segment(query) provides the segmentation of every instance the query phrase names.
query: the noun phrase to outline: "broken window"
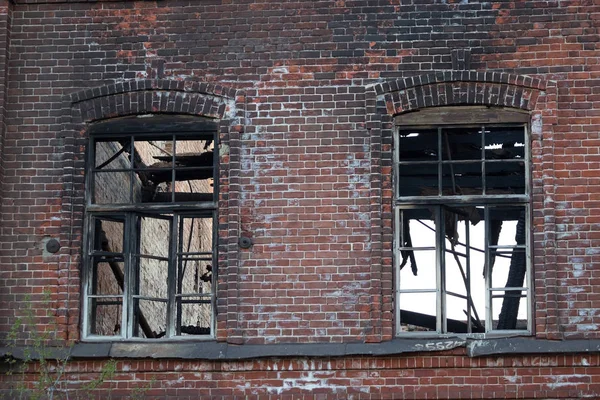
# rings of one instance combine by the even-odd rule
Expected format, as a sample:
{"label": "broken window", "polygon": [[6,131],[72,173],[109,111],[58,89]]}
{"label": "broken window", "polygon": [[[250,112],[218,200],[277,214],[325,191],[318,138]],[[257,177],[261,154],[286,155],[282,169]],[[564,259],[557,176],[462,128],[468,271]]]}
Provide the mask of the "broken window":
{"label": "broken window", "polygon": [[122,119],[100,123],[90,129],[87,178],[86,245],[84,283],[84,336],[88,338],[133,338],[152,339],[182,337],[212,337],[214,333],[216,242],[216,164],[217,144],[216,125],[211,121],[165,116],[148,116]]}
{"label": "broken window", "polygon": [[439,118],[433,113],[396,117],[397,129],[395,139],[395,256],[396,322],[397,332],[419,334],[430,332],[439,334],[454,333],[472,334],[483,333],[531,332],[530,238],[529,155],[526,114],[509,113],[504,124],[502,111],[490,114],[490,109],[485,109],[485,117],[461,126],[460,121],[472,121],[472,117],[463,117],[458,108],[444,114],[446,118]]}

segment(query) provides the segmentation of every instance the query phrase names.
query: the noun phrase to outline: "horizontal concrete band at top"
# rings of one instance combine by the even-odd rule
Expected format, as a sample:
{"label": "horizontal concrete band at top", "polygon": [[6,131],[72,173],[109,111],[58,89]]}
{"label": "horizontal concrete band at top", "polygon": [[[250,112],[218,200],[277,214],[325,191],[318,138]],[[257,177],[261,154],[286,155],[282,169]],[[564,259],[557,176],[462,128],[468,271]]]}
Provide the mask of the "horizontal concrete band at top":
{"label": "horizontal concrete band at top", "polygon": [[[158,343],[142,342],[79,342],[70,347],[54,347],[49,358],[93,359],[99,358],[136,359],[144,358],[159,359],[237,360],[242,360],[273,357],[333,357],[356,356],[391,356],[409,353],[428,352],[439,352],[456,348],[466,348],[468,357],[499,355],[534,354],[569,354],[596,353],[600,351],[600,340],[567,340],[559,341],[512,337],[495,339],[436,338],[428,339],[396,339],[381,343],[340,343],[330,344],[316,343],[298,344],[236,345],[211,341],[191,342],[176,341]],[[26,347],[10,347],[2,346],[0,350],[0,356],[9,356],[19,359],[24,359],[26,354],[30,353],[30,358],[36,359],[40,356]]]}

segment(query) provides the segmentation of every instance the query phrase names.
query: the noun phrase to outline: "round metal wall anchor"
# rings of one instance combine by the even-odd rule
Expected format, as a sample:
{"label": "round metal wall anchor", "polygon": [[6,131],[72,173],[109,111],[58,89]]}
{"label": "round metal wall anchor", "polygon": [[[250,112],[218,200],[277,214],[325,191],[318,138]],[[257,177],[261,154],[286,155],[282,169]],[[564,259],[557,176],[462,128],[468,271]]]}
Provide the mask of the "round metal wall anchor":
{"label": "round metal wall anchor", "polygon": [[238,241],[240,248],[245,249],[247,249],[251,247],[252,245],[253,244],[251,239],[247,237],[240,237],[239,242]]}
{"label": "round metal wall anchor", "polygon": [[57,239],[50,239],[46,244],[46,250],[51,253],[56,253],[60,250],[61,246]]}

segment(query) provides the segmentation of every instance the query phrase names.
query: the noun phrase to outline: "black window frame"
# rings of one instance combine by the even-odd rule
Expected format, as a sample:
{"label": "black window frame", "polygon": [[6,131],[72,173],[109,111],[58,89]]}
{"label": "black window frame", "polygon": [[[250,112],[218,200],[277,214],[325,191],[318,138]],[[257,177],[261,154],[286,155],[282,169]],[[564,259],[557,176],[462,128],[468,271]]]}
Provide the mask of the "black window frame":
{"label": "black window frame", "polygon": [[[448,336],[488,337],[520,334],[529,335],[533,333],[533,282],[531,221],[532,217],[531,184],[531,138],[529,132],[529,114],[525,112],[485,107],[442,107],[429,109],[421,113],[411,113],[395,117],[393,160],[394,266],[395,331],[397,337]],[[485,272],[491,258],[508,249],[490,245],[490,227],[486,224],[484,244],[485,248],[485,262],[484,266],[486,298],[484,324],[480,324],[477,329],[473,329],[468,261],[466,266],[465,288],[468,307],[465,332],[456,327],[456,321],[448,319],[445,298],[450,291],[446,289],[446,260],[448,239],[445,233],[445,213],[460,210],[466,207],[478,207],[485,221],[489,221],[490,209],[505,207],[522,208],[524,221],[524,241],[513,246],[515,252],[523,251],[526,265],[524,284],[512,291],[491,284],[491,272]],[[442,164],[453,162],[446,160],[442,161],[441,154],[436,155],[437,160],[430,164],[439,163],[438,184],[433,193],[402,196],[400,188],[402,180],[402,168],[410,168],[412,163],[400,160],[400,136],[412,130],[432,130],[438,133],[435,146],[439,153],[445,146],[442,137],[442,129],[479,127],[482,137],[482,157],[479,161],[482,165],[482,193],[470,195],[447,193],[442,186]],[[524,189],[522,194],[491,194],[485,192],[485,127],[503,128],[516,127],[523,129],[524,144],[524,156],[522,160],[510,160],[514,163],[524,163]],[[414,289],[401,287],[401,269],[412,262],[403,257],[414,250],[428,250],[435,253],[435,287],[431,289]],[[527,325],[525,329],[493,329],[491,306],[493,300],[501,289],[510,297],[524,297],[527,310]],[[424,316],[409,315],[402,309],[401,298],[402,293],[435,293],[435,321],[427,321],[436,327],[430,330],[403,331],[402,321]],[[435,234],[435,247],[418,249],[408,245],[403,234],[406,214],[416,215],[419,211],[430,213]],[[471,247],[468,241],[468,223],[466,223],[467,243],[463,243],[463,250],[468,260]],[[413,163],[412,168],[418,168],[420,163]],[[454,246],[449,253],[456,252]]]}
{"label": "black window frame", "polygon": [[[88,129],[88,137],[85,198],[86,204],[84,227],[84,252],[82,274],[82,339],[96,341],[135,340],[214,340],[216,323],[216,303],[218,248],[218,215],[219,139],[217,122],[206,118],[168,115],[148,115],[120,118],[97,123]],[[134,159],[135,141],[159,140],[166,138],[172,141],[171,184],[171,198],[164,201],[134,201],[133,190],[135,173],[137,169]],[[95,177],[97,173],[110,173],[97,168],[95,154],[96,144],[103,141],[129,143],[128,156],[131,168],[113,168],[111,172],[129,173],[129,202],[97,204],[94,200]],[[210,168],[198,167],[193,170],[212,170],[212,193],[202,195],[199,200],[178,201],[175,186],[177,172],[187,170],[175,162],[177,143],[182,140],[203,142],[212,146],[212,164]],[[167,312],[164,332],[152,332],[158,337],[151,337],[151,331],[148,326],[144,329],[137,302],[148,299],[139,292],[140,260],[144,257],[164,261],[167,266],[167,298],[153,300],[166,303]],[[154,257],[141,254],[139,248],[141,240],[141,221],[147,218],[168,220],[168,257]],[[121,314],[119,332],[112,335],[99,335],[94,333],[93,303],[104,298],[121,298]],[[96,295],[94,280],[98,259],[105,261],[116,259],[123,263],[123,280],[121,284],[122,295]],[[210,283],[210,293],[185,294],[177,277],[182,275],[181,265],[189,260],[201,260],[212,269],[204,274],[203,281]],[[123,221],[123,250],[117,254],[106,254],[98,246],[100,233],[96,228],[98,220]],[[210,248],[200,253],[188,253],[180,249],[184,240],[183,227],[188,219],[190,241],[196,220],[203,220],[212,228]],[[194,329],[181,327],[181,308],[184,303],[206,304],[210,311],[209,328]],[[151,167],[143,171],[150,172]],[[161,172],[170,169],[164,167]]]}

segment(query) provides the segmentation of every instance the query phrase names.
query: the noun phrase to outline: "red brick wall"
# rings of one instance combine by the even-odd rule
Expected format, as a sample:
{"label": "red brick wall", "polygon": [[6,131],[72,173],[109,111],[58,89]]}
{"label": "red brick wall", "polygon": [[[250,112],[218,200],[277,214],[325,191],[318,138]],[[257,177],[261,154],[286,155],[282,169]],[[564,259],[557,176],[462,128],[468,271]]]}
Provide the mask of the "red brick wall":
{"label": "red brick wall", "polygon": [[[471,49],[471,70],[532,76],[543,82],[533,113],[533,178],[535,305],[535,336],[540,339],[600,339],[600,275],[596,266],[600,257],[599,184],[600,71],[597,48],[600,7],[593,1],[519,1],[475,2],[375,0],[303,1],[171,1],[109,2],[22,0],[13,5],[9,53],[4,145],[0,140],[0,179],[2,198],[0,237],[0,333],[7,333],[29,294],[43,326],[50,322],[40,298],[44,288],[52,291],[52,312],[60,323],[59,338],[79,339],[79,276],[82,233],[85,129],[87,121],[134,112],[174,111],[151,96],[173,96],[173,108],[179,93],[201,93],[202,102],[216,93],[229,101],[227,109],[184,110],[193,114],[217,116],[224,121],[221,134],[227,149],[221,160],[220,269],[217,340],[250,344],[325,342],[385,341],[392,338],[391,120],[383,94],[376,93],[372,85],[452,69],[451,49]],[[525,387],[544,383],[526,379],[515,383],[515,391],[503,391],[498,397],[578,398],[600,392],[593,384],[600,375],[593,367],[574,367],[570,357],[560,357],[565,375],[588,375],[591,382],[565,380],[576,384]],[[424,399],[437,383],[431,375],[445,372],[434,364],[416,382],[425,392],[413,396]],[[459,376],[478,376],[478,362],[461,356]],[[490,378],[472,384],[485,395],[508,383]],[[48,238],[59,238],[63,247],[58,256],[43,252]],[[406,384],[397,380],[384,383],[372,382],[374,398],[386,387]],[[254,247],[240,251],[236,239],[243,234],[252,237]],[[521,362],[521,357],[495,358],[500,366]],[[541,366],[534,372],[544,377],[563,374]],[[5,31],[1,22],[9,10],[0,3],[0,45]],[[491,376],[513,374],[490,364]],[[231,383],[230,377],[216,373],[210,379]],[[86,115],[84,104],[99,104]],[[201,387],[205,378],[194,376],[195,385]],[[139,95],[150,96],[144,104]]]}
{"label": "red brick wall", "polygon": [[[598,355],[549,356],[467,359],[456,352],[439,355],[418,354],[406,357],[355,358],[277,359],[239,362],[171,361],[123,361],[118,363],[116,374],[94,393],[87,390],[84,394],[101,398],[127,398],[137,391],[145,399],[232,399],[236,398],[309,399],[501,399],[570,399],[597,398],[600,391]],[[66,373],[72,397],[83,392],[77,392],[83,383],[102,369],[102,363],[89,361],[75,364]]]}
{"label": "red brick wall", "polygon": [[7,77],[9,53],[10,28],[12,9],[12,4],[8,1],[2,1],[0,4],[0,70],[3,71],[0,75],[0,201],[2,198],[2,185],[4,173],[3,158],[3,149],[4,137],[6,128],[5,123],[5,117],[7,94]]}

